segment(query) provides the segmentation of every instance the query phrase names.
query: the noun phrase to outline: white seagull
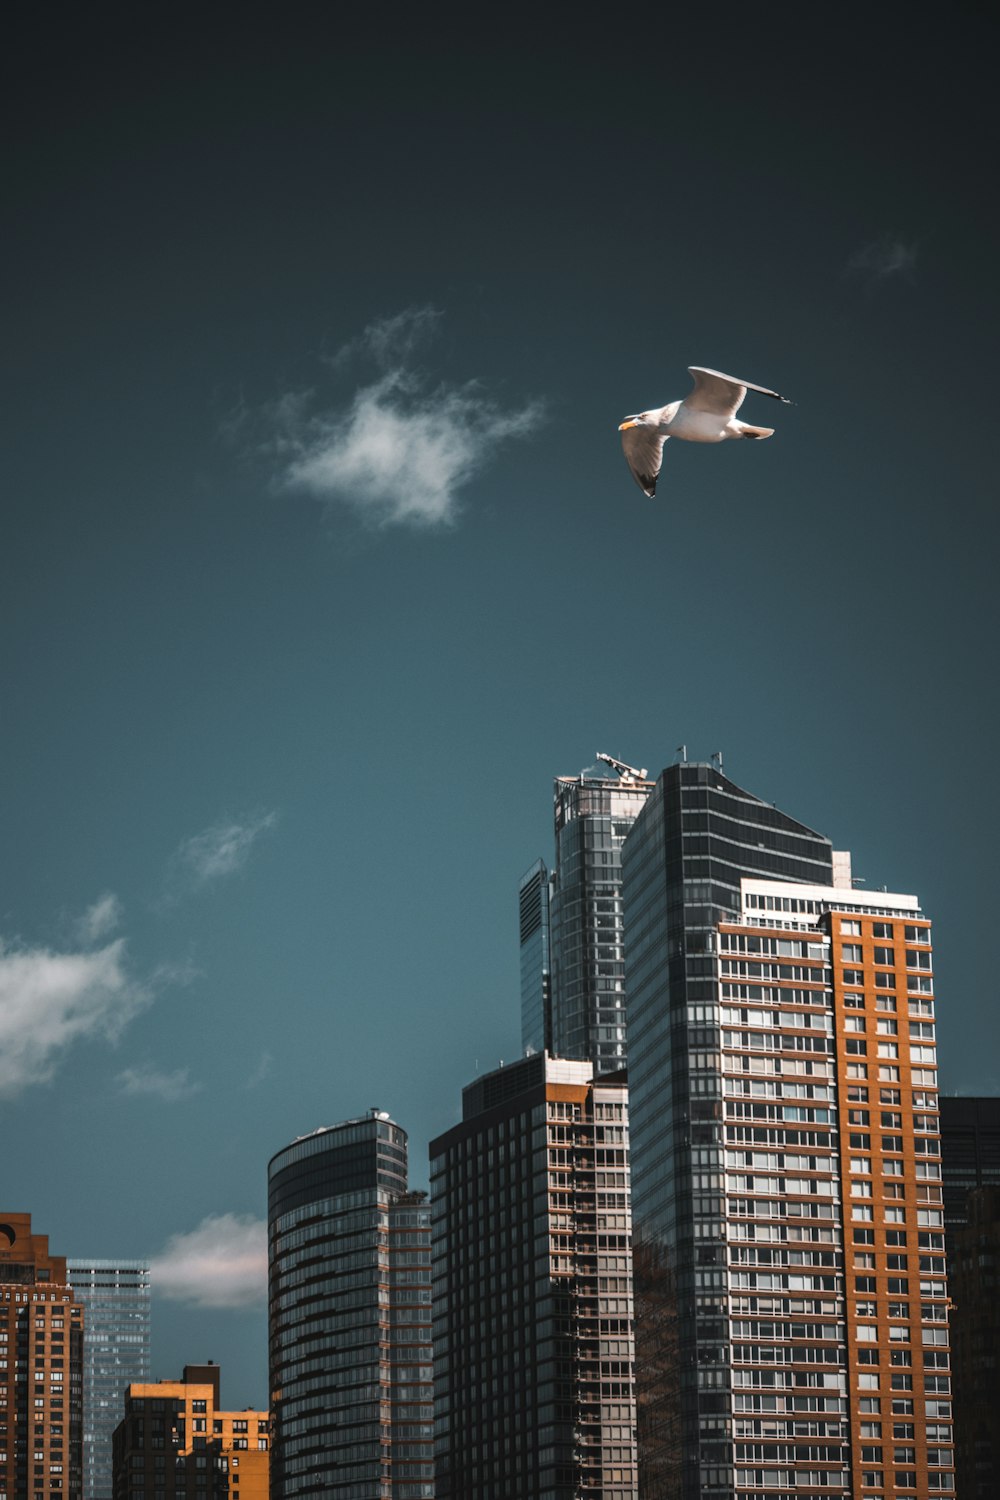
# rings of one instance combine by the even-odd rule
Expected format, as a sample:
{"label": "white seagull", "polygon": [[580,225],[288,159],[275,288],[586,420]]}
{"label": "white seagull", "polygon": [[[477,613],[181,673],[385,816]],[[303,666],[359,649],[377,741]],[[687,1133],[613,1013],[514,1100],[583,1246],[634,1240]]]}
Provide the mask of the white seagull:
{"label": "white seagull", "polygon": [[730,439],[764,439],[773,435],[774,428],[753,426],[735,419],[749,389],[787,404],[793,404],[775,391],[707,368],[688,367],[694,381],[694,390],[685,399],[627,417],[619,426],[624,454],[637,484],[647,496],[654,497],[665,441],[670,437],[701,443],[715,443]]}

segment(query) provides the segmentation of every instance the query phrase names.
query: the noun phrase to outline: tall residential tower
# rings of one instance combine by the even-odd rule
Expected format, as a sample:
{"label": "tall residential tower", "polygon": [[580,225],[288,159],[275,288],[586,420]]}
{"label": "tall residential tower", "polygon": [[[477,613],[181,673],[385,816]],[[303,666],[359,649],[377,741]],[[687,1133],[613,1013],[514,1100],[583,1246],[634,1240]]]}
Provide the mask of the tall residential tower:
{"label": "tall residential tower", "polygon": [[430,1214],[422,1195],[407,1192],[407,1134],[383,1112],[374,1109],[366,1116],[312,1132],[279,1151],[269,1163],[269,1329],[271,1408],[274,1431],[271,1500],[429,1500],[433,1495],[433,1383],[430,1316]]}
{"label": "tall residential tower", "polygon": [[930,927],[915,897],[853,890],[847,857],[835,853],[827,839],[731,783],[714,764],[675,764],[661,775],[626,842],[623,859],[629,1025],[640,1490],[646,1500],[747,1500],[792,1496],[822,1500],[924,1500],[953,1491],[950,1383]]}
{"label": "tall residential tower", "polygon": [[65,1258],[50,1255],[47,1236],[32,1233],[30,1214],[0,1212],[0,1438],[0,1493],[8,1500],[82,1500],[82,1356],[85,1313],[68,1283]]}
{"label": "tall residential tower", "polygon": [[621,1077],[594,1078],[590,1062],[557,1060],[541,1053],[482,1077],[463,1090],[463,1121],[431,1144],[434,1263],[434,1318],[437,1500],[576,1500],[583,1494],[610,1500],[635,1500],[635,1484],[631,1244],[628,1187],[627,1091]]}

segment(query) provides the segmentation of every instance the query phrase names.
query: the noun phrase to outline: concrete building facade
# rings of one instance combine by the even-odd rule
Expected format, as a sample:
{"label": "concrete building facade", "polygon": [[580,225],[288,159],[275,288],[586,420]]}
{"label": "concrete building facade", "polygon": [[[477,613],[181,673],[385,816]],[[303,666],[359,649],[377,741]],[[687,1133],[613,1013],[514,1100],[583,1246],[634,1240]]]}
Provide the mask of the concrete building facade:
{"label": "concrete building facade", "polygon": [[431,1143],[437,1500],[574,1500],[585,1494],[612,1500],[635,1500],[634,1365],[627,1090],[622,1076],[594,1078],[592,1064],[536,1055],[485,1076],[463,1090],[463,1122]]}
{"label": "concrete building facade", "polygon": [[210,1364],[185,1366],[181,1380],[129,1384],[124,1397],[124,1415],[113,1435],[113,1500],[235,1500],[269,1500],[270,1414],[252,1409],[234,1412],[220,1409],[220,1366]]}

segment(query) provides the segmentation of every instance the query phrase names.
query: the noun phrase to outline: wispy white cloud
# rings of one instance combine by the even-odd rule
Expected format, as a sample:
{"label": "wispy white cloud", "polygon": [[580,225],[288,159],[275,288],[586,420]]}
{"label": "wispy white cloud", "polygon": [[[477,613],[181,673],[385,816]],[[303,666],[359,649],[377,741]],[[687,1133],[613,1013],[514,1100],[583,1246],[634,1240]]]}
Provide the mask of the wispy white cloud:
{"label": "wispy white cloud", "polygon": [[917,257],[917,245],[898,236],[885,234],[864,245],[851,256],[846,267],[848,273],[860,276],[873,285],[892,277],[900,277],[913,281]]}
{"label": "wispy white cloud", "polygon": [[277,812],[271,811],[243,819],[218,823],[183,841],[175,853],[171,865],[171,875],[184,877],[199,887],[237,873],[246,864],[254,844],[262,834],[277,823]]}
{"label": "wispy white cloud", "polygon": [[49,1082],[70,1046],[80,1041],[98,1037],[114,1041],[128,1022],[152,1000],[152,990],[132,977],[126,968],[124,939],[120,938],[103,947],[87,952],[56,952],[46,948],[0,944],[0,1095],[14,1096],[28,1086]]}
{"label": "wispy white cloud", "polygon": [[114,893],[107,892],[88,908],[76,925],[76,930],[81,941],[87,944],[95,943],[120,926],[123,914],[122,903]]}
{"label": "wispy white cloud", "polygon": [[416,349],[432,335],[441,315],[431,307],[415,307],[374,323],[329,362],[340,369],[358,357],[376,368],[375,377],[359,387],[345,406],[317,411],[313,392],[291,392],[267,409],[268,445],[279,461],[278,483],[348,507],[367,523],[380,528],[400,524],[418,527],[450,526],[459,514],[458,494],[507,441],[528,435],[543,421],[543,408],[537,401],[505,409],[473,379],[462,383],[435,382],[412,362]]}
{"label": "wispy white cloud", "polygon": [[156,1097],[168,1102],[174,1102],[199,1092],[203,1086],[198,1082],[191,1080],[189,1068],[178,1069],[171,1072],[162,1072],[147,1064],[128,1068],[119,1073],[116,1080],[123,1093],[131,1096]]}
{"label": "wispy white cloud", "polygon": [[269,1076],[272,1070],[273,1062],[272,1053],[263,1049],[256,1067],[246,1080],[245,1087],[249,1089],[255,1088]]}
{"label": "wispy white cloud", "polygon": [[262,1303],[267,1297],[267,1231],[265,1221],[228,1213],[208,1216],[192,1231],[173,1235],[159,1255],[153,1257],[151,1263],[151,1282],[155,1295],[204,1308],[244,1308]]}

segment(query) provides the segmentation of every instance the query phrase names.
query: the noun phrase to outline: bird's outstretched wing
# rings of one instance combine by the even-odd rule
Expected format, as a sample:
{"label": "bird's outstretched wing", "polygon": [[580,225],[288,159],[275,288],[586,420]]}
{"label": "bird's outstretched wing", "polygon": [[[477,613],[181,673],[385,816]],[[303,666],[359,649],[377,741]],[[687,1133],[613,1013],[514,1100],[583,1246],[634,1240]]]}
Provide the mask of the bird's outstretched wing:
{"label": "bird's outstretched wing", "polygon": [[688,367],[695,383],[694,389],[685,399],[685,405],[690,409],[709,412],[728,419],[734,416],[742,404],[749,389],[789,404],[788,399],[769,389],[704,367]]}
{"label": "bird's outstretched wing", "polygon": [[666,436],[650,428],[639,425],[629,425],[621,431],[622,448],[633,477],[638,485],[648,497],[652,498],[655,494],[656,485],[661,466],[663,450]]}

